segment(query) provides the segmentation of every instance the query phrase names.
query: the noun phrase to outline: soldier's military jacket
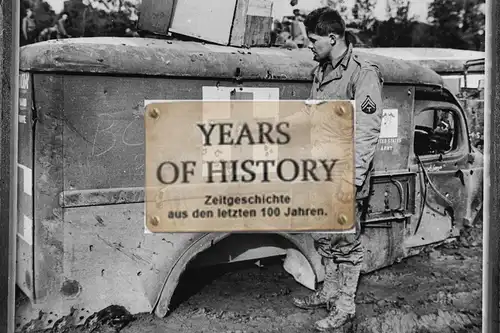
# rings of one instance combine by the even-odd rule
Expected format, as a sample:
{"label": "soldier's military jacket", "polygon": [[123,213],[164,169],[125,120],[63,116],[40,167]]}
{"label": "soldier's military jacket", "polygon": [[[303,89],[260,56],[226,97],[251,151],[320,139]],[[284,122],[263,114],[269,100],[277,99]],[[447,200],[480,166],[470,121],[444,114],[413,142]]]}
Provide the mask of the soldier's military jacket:
{"label": "soldier's military jacket", "polygon": [[[313,100],[354,100],[356,109],[355,118],[355,186],[362,186],[375,152],[379,136],[382,117],[383,101],[382,93],[383,79],[378,67],[359,56],[353,54],[351,45],[336,67],[330,63],[325,66],[320,65],[314,69],[313,83],[309,98]],[[312,133],[317,141],[328,141],[328,130],[319,115],[309,114],[309,119],[312,123]],[[314,113],[314,108],[309,108],[304,111]],[[299,122],[300,115],[296,115],[295,121]]]}

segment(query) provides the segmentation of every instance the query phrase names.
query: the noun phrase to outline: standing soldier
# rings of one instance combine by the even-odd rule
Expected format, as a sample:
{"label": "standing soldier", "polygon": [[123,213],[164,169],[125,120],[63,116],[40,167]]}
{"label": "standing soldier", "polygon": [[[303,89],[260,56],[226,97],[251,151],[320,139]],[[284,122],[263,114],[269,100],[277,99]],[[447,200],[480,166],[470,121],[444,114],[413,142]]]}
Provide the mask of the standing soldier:
{"label": "standing soldier", "polygon": [[57,37],[58,39],[67,38],[71,38],[71,35],[68,34],[66,30],[66,26],[68,23],[69,19],[68,14],[65,13],[64,12],[58,20],[56,26],[57,24]]}
{"label": "standing soldier", "polygon": [[22,24],[22,28],[23,36],[25,40],[26,44],[36,43],[36,24],[33,11],[29,8],[26,11],[26,15],[23,19]]}
{"label": "standing soldier", "polygon": [[[326,6],[312,11],[306,18],[304,22],[310,43],[309,47],[319,65],[315,70],[310,99],[317,100],[355,100],[356,113],[355,118],[355,173],[356,197],[359,203],[365,201],[368,195],[369,185],[367,178],[369,174],[380,131],[383,104],[382,95],[383,79],[378,67],[359,56],[353,54],[353,46],[345,30],[345,22],[337,11]],[[325,278],[322,288],[313,294],[303,298],[294,298],[293,302],[296,306],[307,309],[325,306],[329,311],[329,316],[315,323],[315,328],[321,331],[341,327],[355,316],[355,298],[361,266],[364,258],[362,245],[359,239],[361,231],[360,221],[363,209],[358,206],[356,213],[356,232],[345,234],[312,234],[317,251],[322,256],[325,269]],[[306,115],[300,112],[295,120]]]}

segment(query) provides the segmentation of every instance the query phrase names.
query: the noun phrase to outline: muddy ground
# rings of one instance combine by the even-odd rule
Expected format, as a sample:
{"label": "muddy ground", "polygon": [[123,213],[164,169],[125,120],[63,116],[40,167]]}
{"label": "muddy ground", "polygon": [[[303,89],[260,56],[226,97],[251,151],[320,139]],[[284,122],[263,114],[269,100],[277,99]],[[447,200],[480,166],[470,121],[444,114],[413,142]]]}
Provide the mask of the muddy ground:
{"label": "muddy ground", "polygon": [[[361,277],[357,300],[357,318],[352,324],[343,328],[341,332],[372,333],[477,332],[481,332],[482,226],[474,226],[466,240],[445,245],[382,270]],[[120,331],[124,333],[148,333],[171,332],[181,333],[204,332],[208,333],[223,332],[274,332],[301,333],[314,331],[310,328],[314,321],[322,318],[326,314],[325,310],[308,311],[295,308],[291,303],[292,296],[305,294],[309,292],[283,270],[281,259],[264,262],[260,265],[246,263],[231,266],[231,271],[226,267],[219,267],[202,273],[194,272],[184,277],[176,297],[178,305],[168,317],[160,319],[148,314],[139,314]],[[106,325],[101,326],[93,324],[86,327],[58,329],[56,333],[116,332]]]}

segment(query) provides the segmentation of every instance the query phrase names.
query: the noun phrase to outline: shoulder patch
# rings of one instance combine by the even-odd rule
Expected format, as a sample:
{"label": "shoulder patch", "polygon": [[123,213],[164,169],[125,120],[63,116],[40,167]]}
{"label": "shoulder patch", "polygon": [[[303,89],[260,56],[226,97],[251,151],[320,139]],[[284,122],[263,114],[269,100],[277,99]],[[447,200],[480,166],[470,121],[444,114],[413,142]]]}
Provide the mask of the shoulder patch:
{"label": "shoulder patch", "polygon": [[368,94],[363,103],[361,105],[361,109],[364,113],[368,114],[372,114],[376,112],[377,108],[376,104],[375,103]]}

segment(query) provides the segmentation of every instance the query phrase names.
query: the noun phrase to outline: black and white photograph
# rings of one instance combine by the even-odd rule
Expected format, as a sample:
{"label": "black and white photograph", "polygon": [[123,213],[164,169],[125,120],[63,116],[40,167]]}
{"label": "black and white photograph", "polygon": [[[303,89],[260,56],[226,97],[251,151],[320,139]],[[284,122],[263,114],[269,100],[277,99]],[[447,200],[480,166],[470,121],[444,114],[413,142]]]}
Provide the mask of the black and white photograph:
{"label": "black and white photograph", "polygon": [[[16,0],[18,49],[15,113],[10,116],[16,124],[9,163],[15,165],[16,187],[10,190],[15,209],[9,215],[15,228],[15,279],[14,330],[21,333],[192,333],[288,333],[331,332],[354,333],[420,333],[485,332],[484,261],[487,221],[483,203],[490,187],[487,133],[488,89],[487,22],[492,17],[487,0]],[[200,109],[207,127],[198,124],[193,111],[166,106],[187,101],[248,103],[300,103],[297,113],[255,107],[249,112],[219,107],[208,121],[208,105]],[[187,157],[199,153],[199,172],[208,184],[187,184]],[[283,127],[308,123],[306,139],[291,137],[291,146],[280,147],[280,138],[288,136]],[[169,162],[170,169],[155,169],[151,161],[174,155],[183,169]],[[296,221],[321,221],[337,228],[309,230]],[[279,167],[286,159],[295,169],[295,180],[286,180]],[[207,144],[193,144],[191,127],[201,129]],[[153,194],[148,179],[159,178],[165,189]],[[241,226],[230,230],[209,229],[220,222]],[[303,190],[320,182],[318,175],[325,176],[319,193]],[[351,150],[333,140],[347,133]],[[267,174],[277,174],[282,183],[273,187]],[[250,231],[250,222],[260,221],[266,228]],[[347,163],[326,164],[326,155]],[[188,188],[190,197],[186,199],[176,187]],[[174,173],[180,184],[163,181]],[[486,267],[498,276],[498,262]],[[216,164],[219,183],[211,179]],[[187,225],[208,225],[195,231]],[[293,153],[302,164],[285,157]],[[259,124],[258,129],[247,129],[246,124]],[[321,104],[333,100],[332,110]],[[152,122],[165,125],[151,129]],[[352,120],[351,129],[341,127]],[[240,141],[251,142],[247,149]],[[159,207],[153,215],[149,207]]]}

